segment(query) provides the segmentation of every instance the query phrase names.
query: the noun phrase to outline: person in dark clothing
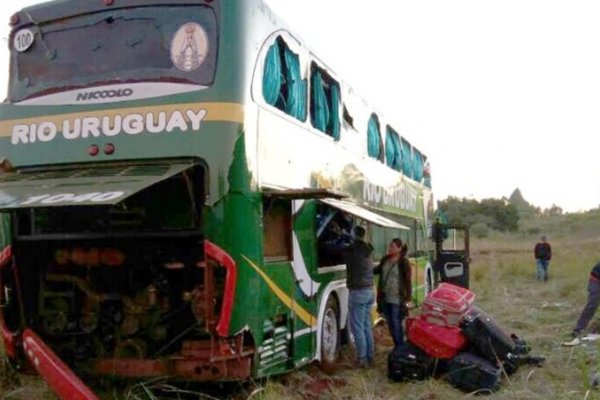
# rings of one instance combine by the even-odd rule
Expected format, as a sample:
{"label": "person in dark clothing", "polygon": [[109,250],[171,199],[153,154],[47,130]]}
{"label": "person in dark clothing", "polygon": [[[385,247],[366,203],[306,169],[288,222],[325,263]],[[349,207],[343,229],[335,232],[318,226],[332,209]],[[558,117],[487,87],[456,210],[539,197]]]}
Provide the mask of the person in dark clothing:
{"label": "person in dark clothing", "polygon": [[384,302],[379,307],[383,312],[385,318],[391,335],[394,341],[395,347],[403,345],[404,341],[403,320],[408,314],[408,309],[407,304],[412,300],[412,284],[411,282],[412,274],[410,262],[406,256],[407,252],[407,245],[398,238],[394,238],[388,246],[388,253],[380,262],[374,271],[380,275],[379,284],[379,291],[384,294],[382,299],[378,297],[378,301]]}
{"label": "person in dark clothing", "polygon": [[363,368],[374,363],[374,342],[372,329],[371,310],[374,303],[373,276],[372,246],[365,241],[366,230],[357,225],[353,230],[354,240],[343,252],[347,269],[347,286],[349,290],[349,319],[350,329],[354,337],[358,367]]}
{"label": "person in dark clothing", "polygon": [[592,269],[589,277],[588,286],[588,299],[586,304],[582,311],[574,329],[572,333],[572,337],[578,337],[585,330],[600,304],[600,263],[597,263]]}
{"label": "person in dark clothing", "polygon": [[541,236],[541,242],[537,243],[534,249],[534,256],[536,260],[537,272],[537,277],[538,281],[542,280],[547,281],[548,279],[548,271],[549,263],[551,259],[552,255],[551,247],[549,243],[547,243],[546,236]]}

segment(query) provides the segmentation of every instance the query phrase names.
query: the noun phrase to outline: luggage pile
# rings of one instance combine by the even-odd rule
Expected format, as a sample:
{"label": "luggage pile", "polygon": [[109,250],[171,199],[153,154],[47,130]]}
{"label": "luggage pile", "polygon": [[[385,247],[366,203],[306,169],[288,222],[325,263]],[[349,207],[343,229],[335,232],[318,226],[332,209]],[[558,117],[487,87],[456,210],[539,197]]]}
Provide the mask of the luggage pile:
{"label": "luggage pile", "polygon": [[508,375],[514,373],[520,365],[527,363],[542,366],[543,357],[529,357],[529,348],[525,342],[514,335],[507,335],[489,315],[474,305],[475,294],[467,289],[443,282],[438,288],[427,295],[422,306],[421,316],[408,318],[406,323],[408,343],[404,346],[395,349],[388,357],[388,377],[395,381],[423,379],[436,375],[442,375],[454,386],[467,391],[491,392],[499,387],[503,371]]}

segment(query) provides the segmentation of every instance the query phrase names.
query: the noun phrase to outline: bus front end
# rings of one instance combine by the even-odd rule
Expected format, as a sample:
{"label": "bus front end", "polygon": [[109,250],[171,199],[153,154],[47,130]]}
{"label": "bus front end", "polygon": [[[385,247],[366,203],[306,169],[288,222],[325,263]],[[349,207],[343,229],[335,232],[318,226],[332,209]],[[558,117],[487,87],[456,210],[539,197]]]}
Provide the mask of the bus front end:
{"label": "bus front end", "polygon": [[[7,100],[0,106],[0,234],[0,332],[7,355],[14,363],[35,368],[63,398],[79,392],[74,372],[123,377],[167,376],[196,381],[242,379],[250,375],[253,350],[249,338],[231,325],[238,270],[222,231],[222,202],[237,183],[231,177],[243,127],[242,95],[233,69],[217,73],[217,58],[235,64],[237,48],[218,44],[230,33],[221,23],[225,5],[220,0],[136,0],[98,1],[59,0],[26,9],[12,16],[10,81]],[[73,383],[62,389],[65,378]]]}

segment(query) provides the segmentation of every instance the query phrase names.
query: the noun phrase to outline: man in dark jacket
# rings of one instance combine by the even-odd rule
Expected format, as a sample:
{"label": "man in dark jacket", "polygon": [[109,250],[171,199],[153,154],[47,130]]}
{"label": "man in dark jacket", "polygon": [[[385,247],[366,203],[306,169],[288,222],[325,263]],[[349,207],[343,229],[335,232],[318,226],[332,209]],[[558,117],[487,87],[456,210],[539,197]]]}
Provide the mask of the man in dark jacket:
{"label": "man in dark jacket", "polygon": [[600,262],[592,268],[589,278],[588,287],[588,298],[587,303],[582,311],[575,328],[572,333],[573,337],[579,336],[586,328],[588,324],[593,317],[600,304]]}
{"label": "man in dark jacket", "polygon": [[537,243],[534,249],[534,255],[536,260],[537,270],[537,276],[538,282],[542,280],[547,281],[548,279],[548,266],[552,256],[551,247],[549,243],[547,243],[546,236],[541,236],[541,242]]}
{"label": "man in dark jacket", "polygon": [[373,285],[373,266],[372,255],[373,247],[365,241],[366,230],[357,225],[353,230],[354,240],[344,251],[344,256],[347,268],[347,286],[349,290],[349,322],[351,331],[354,337],[357,356],[357,366],[363,368],[373,363],[374,357],[374,342],[372,330],[371,310],[375,300]]}

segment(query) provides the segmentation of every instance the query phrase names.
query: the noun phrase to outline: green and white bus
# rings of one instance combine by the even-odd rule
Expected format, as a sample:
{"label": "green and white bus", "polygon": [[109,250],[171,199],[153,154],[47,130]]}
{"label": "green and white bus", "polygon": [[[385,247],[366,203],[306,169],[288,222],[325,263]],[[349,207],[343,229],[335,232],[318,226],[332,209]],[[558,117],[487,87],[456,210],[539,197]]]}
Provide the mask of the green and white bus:
{"label": "green and white bus", "polygon": [[89,374],[134,377],[170,376],[188,380],[235,380],[281,373],[318,360],[333,361],[346,326],[348,293],[340,250],[347,242],[352,225],[366,225],[377,257],[383,256],[389,239],[399,236],[408,243],[415,265],[415,296],[419,300],[425,280],[433,280],[431,229],[433,205],[427,157],[345,83],[271,12],[263,0],[56,0],[21,10],[11,18],[9,87],[7,100],[0,106],[0,208],[2,212],[0,268],[0,329],[7,354],[15,364],[32,365],[51,383],[71,369]]}

